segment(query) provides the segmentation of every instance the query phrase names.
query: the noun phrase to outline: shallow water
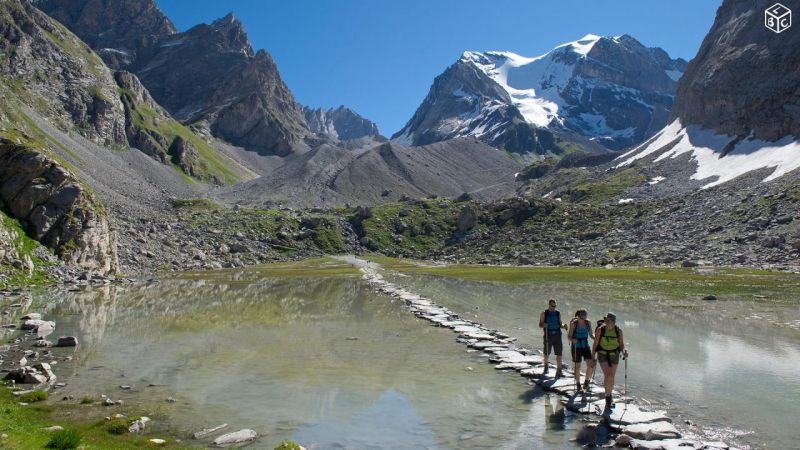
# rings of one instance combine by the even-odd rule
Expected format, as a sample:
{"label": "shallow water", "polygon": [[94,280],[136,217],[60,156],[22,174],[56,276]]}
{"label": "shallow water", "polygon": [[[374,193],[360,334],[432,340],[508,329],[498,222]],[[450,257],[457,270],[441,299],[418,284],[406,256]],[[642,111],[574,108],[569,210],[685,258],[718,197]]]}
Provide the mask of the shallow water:
{"label": "shallow water", "polygon": [[[36,298],[45,305],[46,317],[57,322],[56,335],[76,334],[81,342],[71,362],[57,365],[58,380],[69,383],[62,395],[106,394],[129,403],[158,402],[158,420],[185,436],[203,428],[229,422],[232,429],[253,428],[262,436],[254,448],[268,448],[288,438],[318,449],[355,448],[577,448],[572,440],[582,420],[561,409],[557,396],[547,395],[527,384],[517,373],[497,373],[484,357],[455,342],[452,330],[433,327],[411,315],[400,303],[376,292],[357,276],[269,277],[269,273],[249,270],[202,275],[189,279],[116,287],[107,287]],[[539,283],[535,285],[507,285],[429,276],[391,274],[387,277],[455,311],[520,338],[520,344],[534,348],[541,340],[533,325],[546,298],[556,297],[566,318],[577,305],[587,306],[593,319],[611,307],[619,315],[631,353],[627,383],[632,394],[702,426],[685,426],[683,430],[759,448],[791,448],[795,445],[796,405],[800,397],[800,383],[791,368],[799,355],[800,333],[790,328],[774,332],[773,322],[781,317],[798,317],[798,307],[785,302],[754,304],[747,301],[721,301],[693,306],[677,301],[615,302],[613,284]],[[770,320],[744,319],[755,314],[769,316]],[[134,385],[131,391],[119,390],[121,384]],[[178,403],[164,403],[168,395],[178,399]],[[53,349],[58,355],[70,350]]]}
{"label": "shallow water", "polygon": [[[576,448],[571,442],[580,419],[566,415],[556,399],[527,384],[521,377],[496,373],[484,358],[466,352],[451,330],[432,327],[412,316],[401,304],[376,293],[357,276],[325,278],[292,277],[284,279],[242,277],[238,280],[180,280],[116,288],[92,289],[51,300],[45,316],[57,322],[57,335],[76,334],[81,343],[72,362],[56,365],[59,380],[69,383],[58,395],[105,395],[130,403],[159,401],[172,429],[187,435],[206,427],[228,422],[233,430],[250,426],[262,436],[254,448],[270,447],[288,438],[317,449],[424,448]],[[168,396],[178,399],[176,404],[163,403]],[[135,386],[129,391],[118,388],[124,384]]]}
{"label": "shallow water", "polygon": [[[715,301],[666,299],[657,292],[647,292],[648,301],[618,301],[618,292],[626,287],[600,280],[594,283],[540,283],[529,285],[511,285],[420,275],[411,277],[394,275],[394,281],[451,309],[465,317],[507,332],[519,338],[518,344],[530,348],[540,348],[541,332],[536,329],[539,313],[545,308],[548,297],[557,299],[565,321],[580,307],[586,307],[592,320],[598,319],[611,309],[616,313],[631,355],[628,365],[628,389],[634,397],[646,399],[656,407],[668,410],[672,417],[691,421],[694,425],[690,426],[676,419],[685,433],[723,439],[745,447],[764,448],[797,448],[797,405],[800,401],[800,378],[797,374],[797,363],[800,359],[800,332],[786,325],[800,317],[800,307],[791,292],[771,291],[769,301],[756,301],[751,298],[734,298]],[[617,381],[620,390],[624,390],[624,365],[618,369]]]}

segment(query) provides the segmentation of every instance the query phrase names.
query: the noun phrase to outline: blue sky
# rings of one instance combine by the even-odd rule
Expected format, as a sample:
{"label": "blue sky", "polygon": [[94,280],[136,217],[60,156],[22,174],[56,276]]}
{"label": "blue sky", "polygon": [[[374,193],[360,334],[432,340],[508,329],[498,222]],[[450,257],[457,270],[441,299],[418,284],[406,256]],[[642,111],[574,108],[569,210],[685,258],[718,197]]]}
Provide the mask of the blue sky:
{"label": "blue sky", "polygon": [[587,34],[608,35],[629,34],[648,46],[662,47],[673,57],[692,58],[713,21],[720,0],[680,0],[660,1],[638,0],[591,1],[479,0],[289,0],[155,0],[181,31],[203,22],[208,23],[232,11],[242,21],[255,49],[267,49],[275,58],[282,76],[300,103],[314,107],[331,107],[343,104],[378,124],[381,132],[387,136],[399,130],[412,115],[427,93],[434,78],[457,59],[464,50],[509,50],[525,56],[537,56],[564,42],[576,40]]}

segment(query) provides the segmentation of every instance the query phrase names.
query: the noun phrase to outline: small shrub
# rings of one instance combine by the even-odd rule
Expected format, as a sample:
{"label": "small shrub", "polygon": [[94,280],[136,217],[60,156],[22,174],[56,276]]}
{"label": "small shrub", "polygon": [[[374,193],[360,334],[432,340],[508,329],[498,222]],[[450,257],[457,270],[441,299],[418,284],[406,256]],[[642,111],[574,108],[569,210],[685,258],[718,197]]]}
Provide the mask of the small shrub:
{"label": "small shrub", "polygon": [[87,396],[83,396],[80,401],[80,404],[90,404],[94,403],[95,399],[91,396],[85,395]]}
{"label": "small shrub", "polygon": [[55,431],[46,445],[46,448],[62,450],[75,449],[79,446],[82,438],[82,436],[78,431],[67,429]]}
{"label": "small shrub", "polygon": [[286,441],[275,447],[275,450],[300,450],[302,447],[298,444],[292,441]]}
{"label": "small shrub", "polygon": [[36,390],[31,392],[26,393],[19,396],[19,401],[29,403],[31,403],[48,400],[48,392],[41,390]]}
{"label": "small shrub", "polygon": [[106,430],[111,434],[120,435],[125,434],[129,432],[130,420],[123,418],[109,420],[106,426]]}

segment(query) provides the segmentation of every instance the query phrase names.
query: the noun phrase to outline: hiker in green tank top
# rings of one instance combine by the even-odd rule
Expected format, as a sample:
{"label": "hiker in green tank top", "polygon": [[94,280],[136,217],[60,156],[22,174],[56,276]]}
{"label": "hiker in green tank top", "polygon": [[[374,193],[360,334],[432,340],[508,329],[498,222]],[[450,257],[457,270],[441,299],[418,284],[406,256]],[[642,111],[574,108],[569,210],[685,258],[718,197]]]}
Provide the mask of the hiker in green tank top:
{"label": "hiker in green tank top", "polygon": [[604,387],[606,404],[606,408],[613,408],[612,395],[618,363],[621,355],[624,360],[629,355],[625,348],[623,332],[620,328],[616,326],[616,316],[613,312],[608,312],[605,318],[595,331],[595,339],[592,353],[596,356],[595,360],[599,363],[604,376]]}
{"label": "hiker in green tank top", "polygon": [[[581,308],[576,311],[575,316],[571,321],[569,326],[568,337],[571,344],[571,351],[572,359],[575,364],[574,373],[576,385],[576,391],[579,393],[584,390],[588,391],[594,365],[589,338],[595,339],[590,320],[587,317],[587,312],[585,308]],[[582,386],[580,379],[581,365],[582,360],[587,361],[587,370],[585,376],[585,381]]]}

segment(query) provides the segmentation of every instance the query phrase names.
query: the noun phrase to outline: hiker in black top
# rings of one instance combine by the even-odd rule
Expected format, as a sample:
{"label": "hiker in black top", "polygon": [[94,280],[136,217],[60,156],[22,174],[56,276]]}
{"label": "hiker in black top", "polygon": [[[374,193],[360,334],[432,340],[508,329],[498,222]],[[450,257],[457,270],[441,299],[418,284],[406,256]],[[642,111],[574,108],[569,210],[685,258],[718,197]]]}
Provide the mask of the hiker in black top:
{"label": "hiker in black top", "polygon": [[595,339],[592,352],[596,357],[596,361],[600,364],[604,377],[604,386],[606,402],[606,408],[613,408],[612,393],[617,369],[621,354],[623,360],[627,358],[628,353],[625,347],[624,338],[622,330],[616,326],[616,316],[613,312],[608,312],[605,318],[595,331]]}
{"label": "hiker in black top", "polygon": [[544,347],[544,369],[543,374],[547,374],[549,369],[548,358],[552,348],[557,358],[557,368],[556,377],[563,377],[562,368],[562,360],[563,346],[562,342],[561,329],[566,329],[566,325],[562,322],[560,313],[556,308],[556,300],[550,299],[548,303],[548,309],[542,312],[539,319],[539,327],[543,329],[544,333],[543,339]]}

